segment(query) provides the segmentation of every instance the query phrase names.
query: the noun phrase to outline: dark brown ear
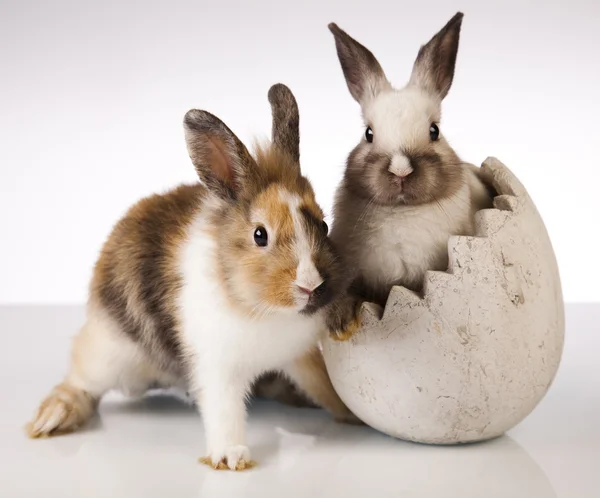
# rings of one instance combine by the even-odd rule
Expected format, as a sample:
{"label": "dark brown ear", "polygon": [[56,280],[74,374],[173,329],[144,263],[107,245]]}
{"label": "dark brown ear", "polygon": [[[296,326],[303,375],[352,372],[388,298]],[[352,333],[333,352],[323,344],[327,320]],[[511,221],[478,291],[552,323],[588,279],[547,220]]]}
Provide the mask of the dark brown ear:
{"label": "dark brown ear", "polygon": [[282,84],[275,84],[269,90],[268,97],[272,110],[272,143],[279,149],[289,154],[296,163],[299,164],[300,153],[299,120],[299,113],[296,100],[290,89],[286,86]]}
{"label": "dark brown ear", "polygon": [[208,112],[199,110],[189,110],[184,117],[184,127],[187,146],[190,157],[200,178],[210,190],[222,197],[235,199],[251,180],[256,164],[246,148],[230,129],[219,119]]}
{"label": "dark brown ear", "polygon": [[341,66],[351,95],[361,104],[377,95],[381,90],[391,87],[380,65],[372,53],[365,47],[351,37],[334,23],[330,23],[328,26],[335,38],[336,49]]}
{"label": "dark brown ear", "polygon": [[416,85],[437,96],[442,99],[447,95],[452,83],[455,69],[461,25],[464,15],[459,11],[427,44],[421,47],[415,62],[410,80],[410,84]]}

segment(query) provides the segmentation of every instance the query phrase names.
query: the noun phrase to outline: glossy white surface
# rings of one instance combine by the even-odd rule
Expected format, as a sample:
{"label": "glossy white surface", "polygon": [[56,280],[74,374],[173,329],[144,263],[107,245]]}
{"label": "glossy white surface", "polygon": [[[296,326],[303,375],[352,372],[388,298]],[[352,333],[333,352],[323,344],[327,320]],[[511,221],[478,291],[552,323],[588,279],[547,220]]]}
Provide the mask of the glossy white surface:
{"label": "glossy white surface", "polygon": [[564,359],[553,387],[537,409],[508,435],[486,443],[456,447],[423,446],[392,439],[366,427],[338,426],[319,410],[286,408],[270,402],[256,402],[250,410],[249,443],[260,466],[244,473],[217,472],[197,463],[204,450],[200,418],[193,409],[173,398],[154,397],[131,403],[114,396],[102,402],[99,418],[85,432],[41,441],[28,440],[22,429],[40,400],[65,371],[70,336],[83,321],[82,308],[0,308],[0,333],[2,338],[0,436],[0,496],[9,498],[154,497],[338,497],[533,498],[590,498],[600,496],[600,364],[597,360],[600,343],[600,304],[567,305],[567,330]]}

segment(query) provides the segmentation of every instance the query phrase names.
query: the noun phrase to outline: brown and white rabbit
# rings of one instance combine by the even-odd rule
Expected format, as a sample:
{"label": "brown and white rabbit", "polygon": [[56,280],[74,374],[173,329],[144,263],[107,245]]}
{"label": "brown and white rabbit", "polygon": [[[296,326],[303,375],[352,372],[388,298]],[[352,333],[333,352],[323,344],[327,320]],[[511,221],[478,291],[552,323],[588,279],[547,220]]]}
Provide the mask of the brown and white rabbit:
{"label": "brown and white rabbit", "polygon": [[323,329],[323,308],[337,292],[341,270],[327,235],[327,229],[309,181],[301,175],[299,160],[299,117],[295,99],[287,86],[275,84],[268,93],[273,113],[272,146],[258,149],[254,158],[225,124],[207,111],[190,110],[183,119],[189,155],[203,184],[181,186],[164,194],[143,198],[117,223],[102,250],[91,283],[86,323],[74,340],[70,370],[62,383],[43,401],[28,429],[31,437],[41,437],[73,430],[91,418],[101,397],[112,388],[139,395],[152,385],[185,387],[192,393],[203,416],[208,452],[206,462],[216,468],[245,469],[251,460],[245,437],[246,399],[256,378],[268,371],[282,371],[315,403],[329,410],[337,419],[351,422],[356,420],[336,394],[325,369],[317,341]]}
{"label": "brown and white rabbit", "polygon": [[[350,154],[344,176],[336,194],[331,239],[343,256],[347,270],[354,269],[353,290],[363,298],[383,306],[393,285],[401,285],[418,292],[421,288],[425,270],[447,270],[448,259],[447,242],[452,234],[474,234],[474,212],[492,204],[486,188],[478,178],[476,167],[462,162],[440,132],[441,103],[450,88],[453,79],[463,13],[457,13],[418,53],[409,82],[401,89],[393,89],[373,54],[333,23],[329,27],[335,38],[337,52],[350,93],[361,105],[366,130],[362,140]],[[337,313],[329,318],[343,330],[354,308],[338,306]]]}

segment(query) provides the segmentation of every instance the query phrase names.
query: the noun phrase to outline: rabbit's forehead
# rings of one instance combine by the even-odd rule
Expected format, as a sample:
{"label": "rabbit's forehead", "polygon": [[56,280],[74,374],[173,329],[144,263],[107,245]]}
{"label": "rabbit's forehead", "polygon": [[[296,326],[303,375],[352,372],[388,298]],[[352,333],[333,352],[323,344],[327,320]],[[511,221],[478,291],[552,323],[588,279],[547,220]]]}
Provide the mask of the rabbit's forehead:
{"label": "rabbit's forehead", "polygon": [[429,136],[429,127],[432,122],[438,122],[440,118],[440,103],[425,92],[414,86],[408,86],[402,89],[384,92],[380,93],[364,110],[364,117],[366,125],[372,128],[378,147],[392,151],[401,148],[411,148],[419,145],[423,140],[427,140]]}
{"label": "rabbit's forehead", "polygon": [[250,214],[251,222],[258,223],[262,222],[267,224],[271,230],[275,230],[279,239],[302,237],[305,233],[303,220],[308,217],[322,219],[322,213],[313,196],[307,192],[296,192],[277,184],[273,184],[259,194],[252,206]]}

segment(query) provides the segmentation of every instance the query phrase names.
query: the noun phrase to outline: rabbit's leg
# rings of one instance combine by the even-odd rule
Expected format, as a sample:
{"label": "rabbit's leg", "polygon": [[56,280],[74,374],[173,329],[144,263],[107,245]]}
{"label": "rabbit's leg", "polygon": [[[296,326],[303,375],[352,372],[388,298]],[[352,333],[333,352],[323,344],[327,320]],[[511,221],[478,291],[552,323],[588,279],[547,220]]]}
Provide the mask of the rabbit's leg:
{"label": "rabbit's leg", "polygon": [[[94,310],[90,308],[86,322],[73,341],[69,371],[62,383],[58,384],[42,402],[33,419],[27,426],[28,435],[33,438],[44,437],[73,431],[85,423],[94,415],[100,398],[109,390],[117,387],[138,390],[145,379],[137,379],[134,374],[136,369],[131,366],[137,362],[140,355],[139,348],[119,330],[117,325],[101,310]],[[128,386],[123,385],[124,381],[129,382]]]}
{"label": "rabbit's leg", "polygon": [[225,369],[203,369],[201,375],[194,375],[200,381],[196,384],[197,402],[202,414],[207,444],[208,456],[200,460],[216,469],[244,470],[252,466],[249,449],[246,445],[246,401],[251,385],[251,379],[242,378]]}
{"label": "rabbit's leg", "polygon": [[293,362],[285,366],[283,370],[300,389],[311,399],[318,405],[330,412],[338,422],[357,424],[361,424],[358,418],[347,408],[334,389],[327,371],[321,351],[315,347]]}
{"label": "rabbit's leg", "polygon": [[254,383],[252,391],[252,396],[273,400],[286,405],[302,408],[305,407],[315,408],[316,406],[313,401],[306,396],[304,392],[297,387],[287,376],[277,372],[270,372],[263,375]]}

